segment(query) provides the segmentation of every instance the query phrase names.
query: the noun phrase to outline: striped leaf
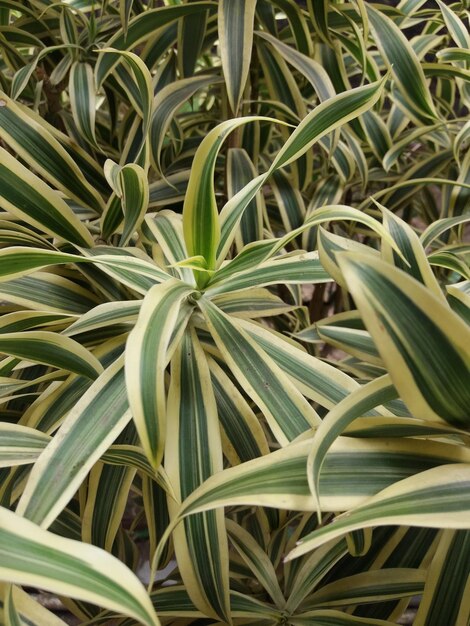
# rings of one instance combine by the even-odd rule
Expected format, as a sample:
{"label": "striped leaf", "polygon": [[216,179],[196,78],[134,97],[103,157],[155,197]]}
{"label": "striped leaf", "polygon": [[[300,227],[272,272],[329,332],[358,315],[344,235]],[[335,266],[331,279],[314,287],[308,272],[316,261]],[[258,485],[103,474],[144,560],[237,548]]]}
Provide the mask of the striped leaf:
{"label": "striped leaf", "polygon": [[355,88],[331,98],[317,106],[314,110],[305,117],[280,150],[275,158],[270,171],[290,163],[306,152],[319,139],[335,129],[357,117],[369,109],[376,103],[380,96],[386,80],[387,76],[381,80],[362,87]]}
{"label": "striped leaf", "polygon": [[119,302],[112,302],[99,305],[79,317],[77,321],[67,327],[63,332],[64,335],[69,336],[104,328],[111,325],[122,324],[134,325],[140,310],[141,301],[121,301]]}
{"label": "striped leaf", "polygon": [[280,298],[271,293],[268,289],[262,288],[251,287],[247,289],[217,296],[212,299],[213,303],[226,313],[238,317],[253,319],[259,317],[267,317],[289,312],[295,308],[291,305],[288,305]]}
{"label": "striped leaf", "polygon": [[49,331],[26,331],[28,332],[6,333],[0,334],[0,351],[9,355],[76,373],[94,379],[101,373],[102,367],[99,362],[89,351],[74,340]]}
{"label": "striped leaf", "polygon": [[149,135],[152,163],[159,174],[163,175],[161,160],[161,153],[164,140],[172,121],[173,117],[177,110],[193,96],[197,90],[205,88],[214,83],[220,82],[219,77],[204,75],[198,75],[193,77],[180,80],[169,84],[159,90],[153,101],[153,113],[150,128]]}
{"label": "striped leaf", "polygon": [[93,240],[89,232],[72,211],[60,195],[25,167],[16,159],[4,149],[0,147],[0,183],[1,187],[0,198],[0,207],[12,213],[42,231],[79,245],[88,247],[93,245]]}
{"label": "striped leaf", "polygon": [[11,280],[29,274],[35,270],[44,268],[54,264],[67,263],[72,263],[80,259],[74,255],[61,253],[57,251],[27,247],[16,246],[5,248],[0,251],[0,281]]}
{"label": "striped leaf", "polygon": [[167,415],[165,385],[165,371],[170,358],[168,351],[172,334],[182,332],[188,318],[187,314],[182,320],[178,318],[178,313],[184,301],[194,291],[191,287],[176,279],[171,279],[161,285],[156,285],[148,292],[142,304],[137,322],[129,337],[126,348],[126,386],[133,417],[142,445],[149,461],[155,469],[160,465],[164,450]]}
{"label": "striped leaf", "polygon": [[171,275],[167,273],[163,270],[148,257],[143,254],[139,256],[135,256],[132,252],[136,250],[135,248],[124,249],[120,248],[96,247],[92,249],[82,250],[86,257],[92,260],[94,264],[98,265],[104,272],[123,284],[128,286],[139,293],[145,294],[154,284],[159,284],[171,278]]}
{"label": "striped leaf", "polygon": [[69,78],[69,89],[72,112],[76,124],[79,131],[85,140],[93,147],[99,149],[95,134],[96,100],[93,69],[90,64],[76,61],[71,66]]}
{"label": "striped leaf", "polygon": [[319,98],[322,102],[335,95],[336,93],[330,78],[328,74],[321,64],[280,40],[268,33],[263,31],[257,31],[256,35],[266,40],[282,55],[284,59],[307,78],[314,88]]}
{"label": "striped leaf", "polygon": [[34,429],[15,424],[2,423],[0,426],[0,467],[7,467],[35,462],[39,455],[49,442],[50,437]]}
{"label": "striped leaf", "polygon": [[249,334],[291,379],[302,394],[322,406],[329,408],[333,407],[350,393],[358,388],[358,383],[340,370],[326,362],[307,353],[292,341],[287,341],[282,335],[262,326],[240,321],[241,325]]}
{"label": "striped leaf", "polygon": [[89,206],[98,212],[102,211],[104,204],[100,194],[89,184],[77,163],[78,159],[68,153],[67,149],[52,133],[53,128],[49,126],[29,110],[19,105],[0,92],[0,126],[0,136],[14,151],[50,183],[65,193],[68,197],[73,198],[85,206]]}
{"label": "striped leaf", "polygon": [[109,552],[112,552],[129,497],[129,492],[137,471],[131,466],[121,465],[104,465],[99,462],[94,465],[89,476],[87,494],[82,519],[82,540],[102,548]]}
{"label": "striped leaf", "polygon": [[136,153],[139,153],[146,139],[151,120],[153,96],[153,88],[151,75],[144,61],[137,54],[124,50],[117,50],[112,47],[102,48],[97,52],[106,55],[110,55],[124,61],[131,68],[137,90],[135,98],[131,89],[128,94],[135,108],[142,119],[142,138]]}
{"label": "striped leaf", "polygon": [[[65,507],[94,464],[116,438],[131,418],[124,382],[123,359],[119,359],[110,366],[103,373],[74,405],[51,442],[44,451],[34,466],[19,502],[17,512],[42,527],[48,527]],[[51,480],[55,488],[51,490]]]}
{"label": "striped leaf", "polygon": [[461,48],[470,48],[470,35],[465,25],[455,12],[441,0],[437,0],[437,4],[438,4],[447,27],[455,43]]}
{"label": "striped leaf", "polygon": [[50,273],[42,272],[37,272],[31,276],[26,276],[6,282],[0,284],[0,294],[3,300],[17,304],[32,310],[56,312],[68,314],[82,314],[99,303],[95,294],[67,279]]}
{"label": "striped leaf", "polygon": [[0,507],[0,545],[2,556],[0,571],[0,578],[19,584],[42,588],[57,594],[75,597],[85,601],[94,603],[122,614],[130,616],[148,626],[158,626],[159,622],[152,605],[143,587],[133,573],[114,557],[96,547],[61,537],[40,528],[35,524],[19,515]]}
{"label": "striped leaf", "polygon": [[367,4],[367,11],[370,25],[375,35],[375,41],[385,61],[392,69],[393,75],[405,100],[410,102],[411,106],[419,110],[424,116],[433,120],[438,117],[434,107],[433,101],[427,85],[422,67],[411,46],[407,39],[400,29],[382,12]]}
{"label": "striped leaf", "polygon": [[[34,600],[29,594],[16,585],[11,585],[11,596],[21,620],[21,626],[25,623],[32,626],[65,626],[65,622],[53,613]],[[0,582],[0,597],[2,597],[2,590],[5,590],[9,585]],[[0,599],[0,619],[4,618],[4,614],[2,610],[2,602]]]}
{"label": "striped leaf", "polygon": [[307,461],[307,473],[312,493],[317,499],[319,519],[320,519],[320,502],[318,492],[322,465],[328,450],[337,437],[358,417],[366,414],[377,406],[397,396],[388,375],[370,381],[345,398],[327,414],[317,430],[315,439]]}
{"label": "striped leaf", "polygon": [[441,527],[463,529],[470,529],[469,515],[470,505],[469,495],[470,473],[470,464],[464,463],[432,468],[391,485],[367,501],[361,506],[335,519],[335,522],[304,537],[297,547],[292,550],[287,557],[288,560],[296,558],[314,549],[327,541],[359,528],[392,525],[423,526],[437,528]]}
{"label": "striped leaf", "polygon": [[202,256],[206,261],[208,270],[215,269],[216,254],[220,238],[220,227],[214,189],[214,172],[216,159],[223,141],[231,131],[244,124],[264,118],[254,117],[239,118],[221,123],[207,134],[197,149],[194,159],[183,208],[183,227],[185,240],[189,256]]}
{"label": "striped leaf", "polygon": [[[147,11],[143,14],[138,15],[129,21],[128,27],[126,32],[121,29],[107,41],[107,45],[117,50],[129,50],[135,48],[135,46],[148,38],[160,28],[186,15],[215,8],[214,3],[210,2],[194,2],[183,5],[167,6]],[[119,57],[115,54],[101,57],[97,63],[95,72],[98,87],[100,87],[106,77],[113,69],[119,61]]]}
{"label": "striped leaf", "polygon": [[275,284],[282,282],[286,284],[319,283],[330,282],[331,278],[325,271],[321,265],[318,257],[318,253],[314,252],[308,253],[301,252],[295,254],[276,257],[245,271],[236,273],[232,277],[217,281],[215,275],[206,292],[210,298],[217,294],[228,293],[255,286],[260,287]]}
{"label": "striped leaf", "polygon": [[256,0],[241,0],[234,2],[227,0],[220,0],[218,11],[218,29],[222,66],[227,87],[227,93],[233,115],[236,116],[242,95],[248,76],[251,58],[253,38],[253,28]]}
{"label": "striped leaf", "polygon": [[292,587],[286,605],[286,610],[292,613],[296,611],[301,602],[310,594],[312,590],[320,584],[322,580],[336,563],[347,554],[347,545],[346,540],[341,538],[325,544],[313,553],[301,561],[294,562],[287,566],[290,570],[294,569],[295,573],[292,582]]}
{"label": "striped leaf", "polygon": [[[227,186],[228,196],[232,197],[252,180],[256,175],[256,171],[253,164],[245,150],[238,148],[232,148],[228,150],[227,159]],[[237,246],[240,250],[244,245],[253,241],[257,241],[263,238],[263,204],[259,194],[247,205],[240,223],[240,229],[236,240]]]}
{"label": "striped leaf", "polygon": [[[222,450],[217,421],[217,410],[206,359],[194,330],[190,328],[184,335],[172,360],[168,410],[172,417],[172,429],[168,433],[165,452],[165,468],[172,483],[175,487],[178,499],[184,499],[191,493],[207,478],[222,469]],[[230,615],[229,594],[228,548],[225,530],[223,511],[210,511],[190,518],[177,528],[174,534],[175,551],[181,575],[190,596],[195,605],[207,615],[212,615],[226,621]],[[175,513],[175,501],[170,501],[169,505],[170,513]]]}
{"label": "striped leaf", "polygon": [[269,453],[269,446],[266,435],[257,417],[247,401],[229,377],[213,358],[207,358],[211,374],[211,379],[216,400],[218,414],[222,437],[223,452],[233,465],[264,455]]}
{"label": "striped leaf", "polygon": [[241,526],[231,520],[227,519],[226,524],[230,541],[251,571],[252,571],[258,583],[262,585],[278,608],[282,609],[285,605],[285,599],[279,585],[277,574],[271,561],[266,553],[251,535]]}
{"label": "striped leaf", "polygon": [[418,237],[411,227],[405,222],[377,203],[383,214],[384,225],[390,233],[397,245],[402,255],[402,258],[398,257],[397,253],[392,250],[387,242],[383,240],[381,251],[383,259],[406,272],[411,276],[425,285],[435,295],[439,298],[442,298],[442,291],[432,271]]}
{"label": "striped leaf", "polygon": [[[468,381],[470,366],[469,355],[464,347],[470,339],[470,332],[465,323],[428,289],[400,270],[367,255],[355,253],[342,253],[339,262],[349,288],[357,304],[367,328],[371,334],[396,388],[414,415],[419,417],[445,420],[453,425],[465,427],[468,422],[467,408],[470,401]],[[454,392],[449,395],[449,387]]]}
{"label": "striped leaf", "polygon": [[465,624],[470,618],[470,600],[468,596],[470,549],[470,534],[468,530],[444,530],[434,557],[429,567],[422,599],[414,622],[415,626],[438,626],[444,620],[450,624]]}
{"label": "striped leaf", "polygon": [[244,390],[262,410],[276,439],[281,445],[285,445],[299,435],[318,423],[319,417],[279,367],[248,335],[235,319],[229,317],[203,296],[198,303],[218,348],[238,381],[243,381]]}
{"label": "striped leaf", "polygon": [[342,611],[327,609],[322,609],[318,610],[310,611],[292,618],[289,622],[294,626],[308,626],[313,623],[317,626],[329,626],[333,624],[336,626],[395,626],[396,623],[379,619],[365,618],[347,614]]}
{"label": "striped leaf", "polygon": [[[350,528],[346,526],[353,513],[348,511],[340,525],[340,520],[317,531],[326,538],[317,542],[315,547],[355,529],[377,525],[373,521],[365,523],[370,502],[380,501],[381,494],[392,493],[402,485],[410,485],[409,509],[412,513],[419,487],[426,484],[425,476],[443,477],[441,490],[436,488],[434,504],[440,513],[429,525],[425,516],[417,512],[416,523],[411,514],[395,521],[390,515],[388,524],[401,523],[415,525],[442,526],[447,514],[452,527],[466,528],[469,524],[468,515],[469,502],[468,493],[462,497],[468,487],[468,451],[452,444],[439,444],[428,442],[425,448],[420,440],[407,439],[391,442],[387,439],[365,440],[339,437],[335,442],[326,457],[320,480],[320,503],[322,512],[344,510],[363,505],[364,513],[360,518],[363,522]],[[316,511],[316,503],[309,489],[306,468],[307,459],[313,440],[304,438],[268,455],[225,470],[209,478],[182,503],[179,517],[222,506],[249,505],[301,511]],[[463,512],[455,514],[440,500],[453,479],[455,483],[449,492],[449,503]],[[423,506],[428,512],[427,501],[423,500]],[[387,524],[385,512],[382,525]],[[377,510],[381,512],[381,505],[377,503]],[[336,531],[337,525],[345,530]],[[413,484],[417,493],[411,491]],[[454,464],[446,465],[450,461]]]}
{"label": "striped leaf", "polygon": [[205,41],[208,12],[195,13],[185,16],[178,21],[178,58],[177,58],[179,70],[182,77],[190,76],[194,73],[195,67]]}
{"label": "striped leaf", "polygon": [[385,568],[381,570],[366,571],[346,578],[341,578],[320,588],[310,596],[304,606],[309,609],[316,607],[334,607],[347,606],[353,604],[363,604],[381,600],[389,600],[417,595],[423,591],[426,574],[424,570],[408,568]]}
{"label": "striped leaf", "polygon": [[148,207],[149,197],[149,190],[147,176],[143,168],[135,164],[127,164],[120,170],[119,175],[120,187],[122,191],[122,208],[124,215],[123,231],[120,241],[121,246],[126,245],[134,233],[140,226],[145,216]]}

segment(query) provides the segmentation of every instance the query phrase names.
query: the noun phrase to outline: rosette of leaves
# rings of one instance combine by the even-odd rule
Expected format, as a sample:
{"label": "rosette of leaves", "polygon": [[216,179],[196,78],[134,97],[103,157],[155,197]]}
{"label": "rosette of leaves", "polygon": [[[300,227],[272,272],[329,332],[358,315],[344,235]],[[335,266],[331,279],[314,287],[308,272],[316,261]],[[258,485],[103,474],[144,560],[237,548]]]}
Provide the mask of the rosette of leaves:
{"label": "rosette of leaves", "polygon": [[[417,624],[464,624],[468,618],[468,344],[468,247],[462,235],[468,206],[467,38],[461,7],[405,2],[393,9],[384,5],[276,2],[192,2],[148,8],[140,3],[107,4],[100,12],[87,5],[2,4],[2,92],[0,96],[1,318],[0,326],[2,423],[0,429],[2,619],[7,623],[62,623],[16,586],[35,586],[56,592],[81,622],[162,623],[371,624],[394,624],[412,596],[423,594]],[[144,587],[135,578],[141,537],[148,538],[152,572],[172,562],[169,580]],[[314,296],[307,311],[301,286],[314,284]]]}

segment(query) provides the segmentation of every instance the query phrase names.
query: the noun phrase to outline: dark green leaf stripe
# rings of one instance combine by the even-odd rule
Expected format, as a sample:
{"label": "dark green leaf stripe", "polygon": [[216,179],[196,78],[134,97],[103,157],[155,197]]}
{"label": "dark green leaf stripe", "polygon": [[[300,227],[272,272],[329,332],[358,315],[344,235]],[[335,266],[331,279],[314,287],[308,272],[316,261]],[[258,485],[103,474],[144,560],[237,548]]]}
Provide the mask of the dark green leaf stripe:
{"label": "dark green leaf stripe", "polygon": [[0,204],[3,208],[29,220],[31,224],[37,227],[44,232],[60,237],[67,241],[84,246],[91,246],[93,241],[87,230],[58,193],[54,191],[22,165],[1,147],[0,150]]}
{"label": "dark green leaf stripe", "polygon": [[[133,49],[136,45],[152,35],[156,30],[186,15],[216,8],[216,4],[212,2],[196,2],[185,5],[169,6],[146,11],[144,15],[143,13],[130,20],[126,34],[122,29],[108,41],[107,46],[121,50]],[[102,56],[99,60],[96,67],[96,78],[99,87],[107,75],[119,61],[118,54]]]}
{"label": "dark green leaf stripe", "polygon": [[425,115],[432,119],[437,117],[429,91],[426,84],[424,74],[420,64],[405,36],[397,26],[384,14],[368,4],[367,10],[370,23],[375,32],[378,46],[389,65],[392,66],[392,70],[406,98]]}
{"label": "dark green leaf stripe", "polygon": [[75,341],[67,337],[62,337],[53,332],[43,331],[28,331],[30,332],[6,333],[0,335],[0,351],[21,358],[49,365],[95,379],[102,369],[97,359],[87,350]]}
{"label": "dark green leaf stripe", "polygon": [[[416,393],[403,378],[403,365],[427,406],[443,419],[456,426],[468,426],[468,407],[470,403],[470,392],[469,379],[470,365],[468,357],[462,348],[466,343],[465,337],[470,334],[462,321],[419,283],[402,272],[365,255],[342,253],[340,264],[349,281],[350,288],[363,314],[364,320],[399,391],[412,410]],[[386,336],[400,356],[400,361],[396,360],[383,343]],[[364,314],[369,307],[374,313],[378,322]],[[454,390],[452,394],[447,393],[450,387]]]}
{"label": "dark green leaf stripe", "polygon": [[385,489],[356,509],[336,519],[334,524],[319,529],[304,537],[298,547],[289,554],[288,558],[294,558],[335,537],[358,528],[401,524],[419,526],[469,529],[470,525],[470,464],[442,465],[417,474]]}
{"label": "dark green leaf stripe", "polygon": [[227,90],[232,112],[236,114],[249,71],[253,36],[253,23],[256,1],[252,0],[239,0],[235,2],[228,0],[220,0],[218,12],[218,29],[221,48],[221,60],[227,86]]}
{"label": "dark green leaf stripe", "polygon": [[[361,522],[368,519],[369,504],[368,498],[374,495],[378,502],[370,514],[380,513],[382,509],[379,501],[380,491],[386,488],[393,489],[395,483],[420,477],[428,470],[438,474],[441,466],[449,469],[453,476],[459,476],[462,468],[469,468],[468,464],[441,465],[456,456],[454,446],[433,444],[423,454],[420,440],[401,440],[392,446],[389,441],[339,438],[332,446],[325,459],[320,479],[320,497],[322,511],[337,510],[338,506],[346,508],[362,504]],[[180,513],[186,515],[196,511],[227,505],[247,504],[308,511],[313,511],[316,505],[308,485],[306,463],[311,448],[312,440],[292,444],[267,456],[225,470],[218,476],[212,476],[183,503]],[[423,500],[423,513],[432,511],[432,507],[437,504],[439,513],[445,511],[448,504],[452,505],[452,510],[467,511],[470,505],[470,495],[466,495],[463,502],[456,502],[454,496],[468,487],[468,476],[464,482],[456,482],[455,487],[439,505],[439,500],[443,495],[445,486],[436,491],[422,490],[432,498],[428,502]],[[407,503],[406,511],[413,512],[413,504],[420,507],[422,503],[405,494],[402,499],[396,498],[390,501],[390,508],[401,514],[399,504],[402,500]],[[316,532],[328,534],[329,526]],[[349,515],[340,523],[346,527]],[[332,537],[344,534],[332,532]],[[384,509],[385,518],[389,509]]]}
{"label": "dark green leaf stripe", "polygon": [[96,111],[94,79],[93,68],[89,63],[75,62],[72,66],[70,72],[70,93],[72,112],[78,127],[84,137],[92,146],[97,147],[95,132],[95,115]]}
{"label": "dark green leaf stripe", "polygon": [[74,160],[54,136],[50,134],[46,126],[41,124],[28,113],[27,109],[21,108],[0,91],[0,101],[5,103],[0,108],[0,136],[24,159],[33,167],[45,176],[49,182],[57,186],[68,196],[101,213],[103,206],[103,202],[100,196],[87,182]]}
{"label": "dark green leaf stripe", "polygon": [[333,97],[319,105],[303,120],[280,151],[273,163],[271,170],[283,166],[297,158],[308,150],[314,142],[335,128],[338,124],[344,124],[353,119],[372,106],[378,100],[386,79],[382,80],[347,92]]}
{"label": "dark green leaf stripe", "polygon": [[255,286],[261,287],[281,282],[291,284],[314,283],[330,282],[331,278],[323,268],[318,258],[318,253],[304,253],[294,256],[270,260],[253,269],[241,272],[209,288],[207,292],[208,296],[240,290]]}
{"label": "dark green leaf stripe", "polygon": [[[210,374],[204,353],[194,330],[186,331],[172,361],[172,381],[169,393],[169,411],[173,416],[177,415],[177,421],[169,435],[165,458],[165,463],[171,481],[176,472],[178,478],[179,496],[184,499],[206,479],[222,469],[222,448],[218,429],[215,400],[210,383]],[[222,511],[210,511],[191,517],[176,529],[175,540],[176,553],[183,579],[196,605],[201,604],[225,621],[229,615],[228,550]]]}
{"label": "dark green leaf stripe", "polygon": [[279,368],[261,348],[251,341],[247,334],[226,315],[205,298],[201,298],[198,303],[208,323],[210,331],[215,341],[237,378],[243,377],[245,390],[251,398],[267,411],[267,418],[276,435],[284,443],[292,440],[315,423],[315,414],[308,404],[285,376]]}
{"label": "dark green leaf stripe", "polygon": [[18,584],[32,585],[55,592],[77,597],[129,615],[149,626],[158,626],[159,622],[141,584],[132,572],[114,557],[96,547],[60,537],[39,528],[29,521],[2,507],[0,511],[0,551],[1,557],[0,576]]}
{"label": "dark green leaf stripe", "polygon": [[[124,381],[123,362],[118,360],[106,370],[85,393],[68,414],[56,436],[38,461],[20,500],[17,511],[27,518],[43,526],[48,526],[57,516],[66,505],[90,469],[131,419]],[[51,480],[53,480],[55,489],[51,491]]]}

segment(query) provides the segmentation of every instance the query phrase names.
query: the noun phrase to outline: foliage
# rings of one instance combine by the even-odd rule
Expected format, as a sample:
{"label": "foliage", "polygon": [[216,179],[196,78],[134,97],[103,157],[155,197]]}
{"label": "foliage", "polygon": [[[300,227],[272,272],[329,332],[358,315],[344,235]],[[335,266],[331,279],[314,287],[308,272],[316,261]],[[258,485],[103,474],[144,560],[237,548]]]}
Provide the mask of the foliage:
{"label": "foliage", "polygon": [[[470,616],[470,449],[469,445],[470,367],[470,249],[466,235],[470,195],[469,44],[467,3],[413,0],[390,3],[279,0],[120,2],[0,0],[0,277],[0,399],[0,540],[1,618],[7,626],[64,624],[20,589],[33,586],[57,593],[82,623],[200,624],[385,625],[396,623],[412,596],[423,595],[414,626],[466,626]],[[174,564],[145,590],[135,575],[143,549],[155,572]]]}

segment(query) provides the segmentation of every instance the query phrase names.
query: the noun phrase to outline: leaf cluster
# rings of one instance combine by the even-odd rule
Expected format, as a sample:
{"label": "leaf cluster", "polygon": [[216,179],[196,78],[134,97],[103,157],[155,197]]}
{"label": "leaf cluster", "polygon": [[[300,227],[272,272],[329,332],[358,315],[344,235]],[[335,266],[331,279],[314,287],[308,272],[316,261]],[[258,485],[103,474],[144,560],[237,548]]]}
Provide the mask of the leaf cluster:
{"label": "leaf cluster", "polygon": [[[320,626],[395,625],[414,596],[421,596],[414,626],[467,626],[470,618],[469,570],[470,556],[470,286],[468,225],[470,204],[470,42],[467,2],[287,0],[162,1],[0,0],[0,581],[0,620],[8,626],[65,624],[21,588],[37,587],[58,595],[81,624],[162,625],[206,624]],[[142,584],[142,560],[149,567],[147,591]]]}

